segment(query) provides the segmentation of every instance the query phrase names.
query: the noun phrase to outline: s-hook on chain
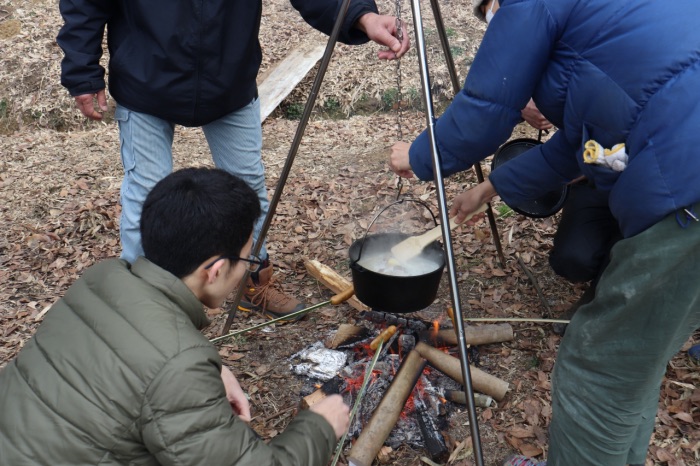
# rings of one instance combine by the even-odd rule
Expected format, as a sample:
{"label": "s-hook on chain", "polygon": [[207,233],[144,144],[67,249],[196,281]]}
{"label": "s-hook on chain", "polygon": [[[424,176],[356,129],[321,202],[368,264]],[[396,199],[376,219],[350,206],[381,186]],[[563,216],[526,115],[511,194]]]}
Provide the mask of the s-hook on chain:
{"label": "s-hook on chain", "polygon": [[[397,137],[397,141],[402,141],[403,137],[402,124],[402,97],[401,74],[401,60],[400,58],[396,60],[396,84],[397,88],[396,97],[396,115]],[[396,32],[396,36],[401,44],[403,41],[403,32],[402,11],[402,0],[395,0]],[[398,175],[397,188],[397,200],[400,198],[403,187],[403,180],[401,176]]]}

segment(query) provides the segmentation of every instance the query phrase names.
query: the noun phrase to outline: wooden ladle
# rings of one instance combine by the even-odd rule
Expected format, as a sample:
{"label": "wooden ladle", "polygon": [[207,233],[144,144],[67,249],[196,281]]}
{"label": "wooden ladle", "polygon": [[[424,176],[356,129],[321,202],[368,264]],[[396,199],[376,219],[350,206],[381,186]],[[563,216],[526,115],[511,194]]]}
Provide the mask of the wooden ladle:
{"label": "wooden ladle", "polygon": [[[410,237],[393,246],[391,250],[392,255],[398,260],[402,262],[408,261],[421,254],[424,248],[442,236],[442,226],[438,226],[420,235]],[[464,223],[477,214],[485,211],[488,205],[483,203],[478,209],[466,216]],[[458,224],[454,217],[450,219],[449,226],[450,230],[454,229]]]}

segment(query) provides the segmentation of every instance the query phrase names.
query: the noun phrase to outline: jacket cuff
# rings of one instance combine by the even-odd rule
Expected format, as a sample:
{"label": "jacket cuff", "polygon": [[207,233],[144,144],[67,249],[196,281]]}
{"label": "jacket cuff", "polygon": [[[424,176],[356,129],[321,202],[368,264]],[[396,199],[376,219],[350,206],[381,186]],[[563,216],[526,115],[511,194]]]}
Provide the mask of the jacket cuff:
{"label": "jacket cuff", "polygon": [[86,94],[93,94],[97,92],[106,88],[104,80],[100,80],[98,81],[90,81],[84,82],[74,86],[68,87],[67,88],[71,96],[74,97]]}
{"label": "jacket cuff", "polygon": [[371,1],[354,1],[350,3],[345,21],[341,31],[341,35],[344,42],[350,45],[356,45],[363,44],[369,41],[369,39],[367,35],[359,29],[355,27],[356,22],[364,15],[368,13],[379,13],[375,2]]}
{"label": "jacket cuff", "polygon": [[425,181],[434,180],[433,165],[432,161],[429,135],[425,129],[414,141],[411,145],[409,151],[409,162],[412,170],[419,179]]}

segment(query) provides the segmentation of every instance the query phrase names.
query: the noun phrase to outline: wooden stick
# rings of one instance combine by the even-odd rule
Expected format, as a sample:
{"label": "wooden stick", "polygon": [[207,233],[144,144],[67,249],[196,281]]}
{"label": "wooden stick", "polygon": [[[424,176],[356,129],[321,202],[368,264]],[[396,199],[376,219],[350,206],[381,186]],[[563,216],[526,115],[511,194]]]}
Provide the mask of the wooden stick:
{"label": "wooden stick", "polygon": [[357,465],[371,465],[398,420],[402,410],[425,366],[426,361],[413,349],[404,360],[382,400],[350,451],[348,458]]}
{"label": "wooden stick", "polygon": [[[464,330],[467,344],[472,345],[478,345],[510,341],[514,340],[514,333],[511,325],[506,323],[502,324],[493,324],[477,326],[466,326]],[[444,329],[436,332],[431,330],[423,331],[420,335],[421,340],[429,342],[434,346],[453,345],[457,345],[457,336],[454,329]]]}
{"label": "wooden stick", "polygon": [[515,253],[516,257],[519,264],[522,269],[528,277],[533,285],[540,300],[545,310],[545,317],[551,318],[552,314],[549,305],[542,292],[537,280],[533,274],[530,270],[526,265],[518,253]]}
{"label": "wooden stick", "polygon": [[376,350],[380,342],[386,342],[396,333],[397,329],[396,325],[391,325],[380,333],[370,344],[370,349]]}
{"label": "wooden stick", "polygon": [[[454,380],[464,385],[461,368],[460,360],[440,350],[420,341],[416,346],[415,350],[435,368],[446,374]],[[488,395],[499,401],[503,399],[509,387],[508,383],[479,369],[470,364],[470,373],[474,390]]]}
{"label": "wooden stick", "polygon": [[213,343],[239,335],[280,322],[286,322],[295,317],[304,315],[309,312],[329,304],[336,305],[340,304],[346,301],[354,295],[354,289],[352,286],[346,290],[340,292],[327,301],[313,305],[301,310],[293,312],[277,318],[243,329],[239,330],[211,339],[210,342]]}
{"label": "wooden stick", "polygon": [[468,322],[514,322],[537,323],[565,323],[567,324],[571,321],[568,319],[556,319],[534,318],[464,318],[463,321]]}
{"label": "wooden stick", "polygon": [[[351,282],[340,275],[334,270],[316,260],[307,260],[304,262],[307,272],[319,281],[333,292],[338,293],[352,286]],[[356,297],[352,297],[346,302],[354,308],[361,311],[367,311],[371,309],[362,303]]]}

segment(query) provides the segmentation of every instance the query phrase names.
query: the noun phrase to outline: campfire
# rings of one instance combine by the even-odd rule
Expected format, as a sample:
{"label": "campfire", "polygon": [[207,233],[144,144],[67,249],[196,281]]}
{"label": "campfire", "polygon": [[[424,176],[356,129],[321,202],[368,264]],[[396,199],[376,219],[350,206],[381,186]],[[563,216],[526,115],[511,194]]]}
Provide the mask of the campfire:
{"label": "campfire", "polygon": [[[457,411],[456,404],[466,404],[460,362],[456,354],[457,339],[453,329],[442,326],[439,321],[427,322],[367,308],[359,314],[363,319],[359,325],[342,324],[326,341],[316,343],[291,357],[291,367],[294,372],[308,378],[307,388],[301,402],[303,408],[310,407],[330,394],[341,394],[350,406],[356,403],[368,366],[376,355],[376,360],[348,433],[351,446],[345,446],[346,463],[361,466],[369,466],[385,445],[394,449],[403,444],[424,449],[433,461],[445,461],[450,454],[442,430],[446,429],[450,416]],[[476,406],[486,407],[503,399],[508,389],[506,382],[479,369],[477,345],[513,340],[513,329],[508,323],[467,328],[465,337],[471,345],[470,354],[472,384],[475,391]],[[321,265],[316,262],[314,275],[318,276]],[[377,356],[376,344],[381,338],[383,342]],[[329,270],[324,270],[327,286]],[[338,288],[346,285],[336,282]]]}

